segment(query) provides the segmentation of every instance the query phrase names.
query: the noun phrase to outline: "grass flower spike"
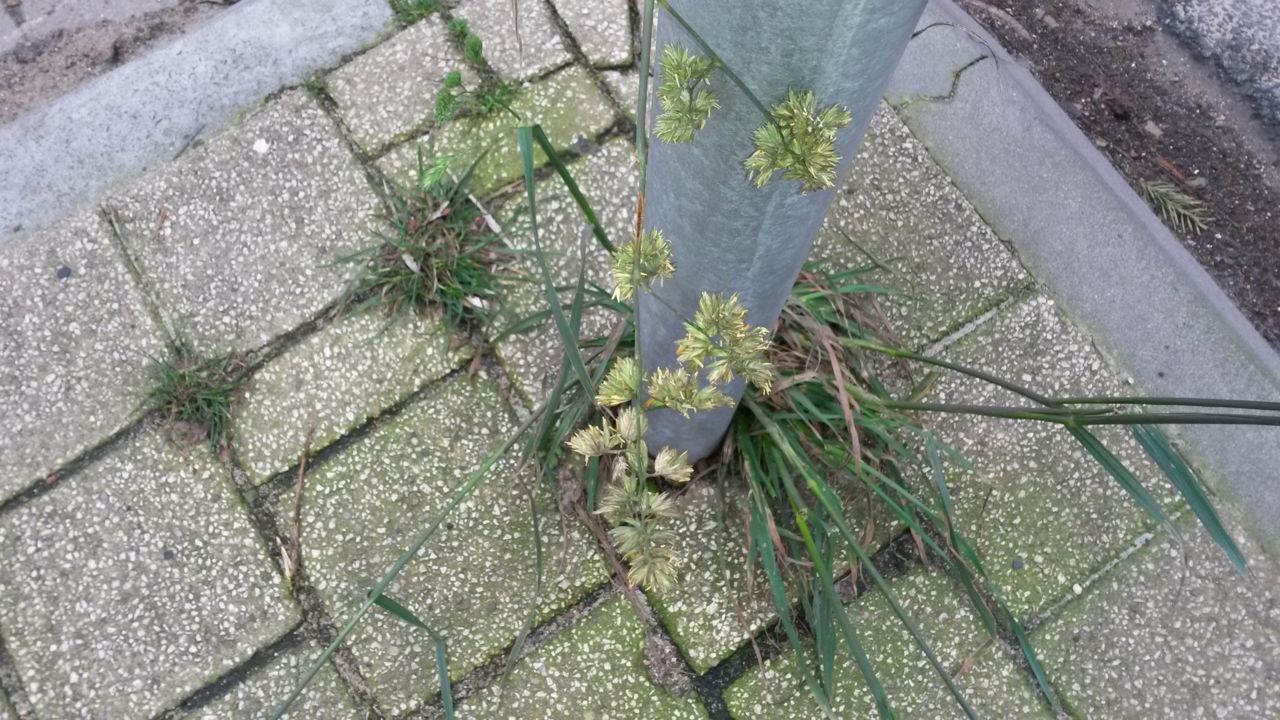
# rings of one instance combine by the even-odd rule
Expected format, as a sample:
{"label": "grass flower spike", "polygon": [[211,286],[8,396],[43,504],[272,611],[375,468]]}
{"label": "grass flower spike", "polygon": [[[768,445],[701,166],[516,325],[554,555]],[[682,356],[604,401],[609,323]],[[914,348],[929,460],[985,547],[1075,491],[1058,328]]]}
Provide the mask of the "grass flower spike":
{"label": "grass flower spike", "polygon": [[755,150],[745,162],[746,168],[752,172],[757,186],[764,186],[776,171],[782,171],[784,179],[800,181],[802,193],[824,189],[834,185],[839,158],[835,150],[836,133],[852,121],[849,110],[835,104],[818,112],[814,93],[790,91],[787,100],[772,109],[772,121],[761,127],[755,133]]}
{"label": "grass flower spike", "polygon": [[691,53],[683,48],[667,45],[660,60],[662,71],[662,83],[656,90],[664,112],[657,119],[654,131],[659,138],[670,143],[691,142],[696,131],[704,127],[712,112],[719,107],[718,100],[705,85],[716,66],[714,61]]}
{"label": "grass flower spike", "polygon": [[671,259],[671,246],[659,229],[642,233],[632,241],[621,245],[614,254],[612,273],[615,284],[614,297],[621,301],[631,301],[634,297],[637,283],[642,287],[650,287],[653,281],[668,278],[674,273],[675,269]]}

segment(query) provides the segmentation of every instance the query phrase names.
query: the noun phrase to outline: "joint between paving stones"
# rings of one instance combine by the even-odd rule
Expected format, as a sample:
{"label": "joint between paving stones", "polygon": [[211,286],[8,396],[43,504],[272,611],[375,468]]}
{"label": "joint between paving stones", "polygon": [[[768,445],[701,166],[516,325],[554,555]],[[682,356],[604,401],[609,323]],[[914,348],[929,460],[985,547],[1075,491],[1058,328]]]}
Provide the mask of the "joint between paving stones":
{"label": "joint between paving stones", "polygon": [[[553,24],[561,38],[572,59],[572,64],[577,64],[588,73],[597,87],[612,107],[619,121],[630,122],[621,101],[614,97],[612,89],[600,73],[601,70],[623,70],[635,63],[635,53],[636,41],[634,33],[634,26],[630,27],[632,46],[632,60],[630,64],[596,66],[592,64],[566,22],[551,0],[541,0]],[[629,21],[634,7],[629,1],[628,6]]]}
{"label": "joint between paving stones", "polygon": [[141,297],[148,313],[152,320],[164,333],[170,352],[181,346],[181,341],[170,318],[164,312],[159,300],[150,284],[146,281],[140,262],[131,250],[123,232],[121,231],[117,211],[109,206],[101,206],[98,213],[100,220],[107,227],[107,234]]}
{"label": "joint between paving stones", "polygon": [[12,657],[7,649],[3,633],[3,628],[0,628],[0,691],[13,709],[19,720],[37,720],[34,710]]}
{"label": "joint between paving stones", "polygon": [[971,334],[978,331],[984,326],[1010,309],[1033,299],[1036,293],[1035,282],[1029,279],[1022,284],[992,297],[988,304],[978,308],[977,312],[969,318],[956,324],[939,338],[928,345],[921,351],[923,355],[937,357],[950,347]]}
{"label": "joint between paving stones", "polygon": [[229,693],[259,670],[265,667],[282,654],[303,645],[306,640],[300,630],[301,623],[282,637],[269,645],[259,648],[248,658],[212,682],[192,692],[173,707],[158,713],[152,720],[178,720]]}

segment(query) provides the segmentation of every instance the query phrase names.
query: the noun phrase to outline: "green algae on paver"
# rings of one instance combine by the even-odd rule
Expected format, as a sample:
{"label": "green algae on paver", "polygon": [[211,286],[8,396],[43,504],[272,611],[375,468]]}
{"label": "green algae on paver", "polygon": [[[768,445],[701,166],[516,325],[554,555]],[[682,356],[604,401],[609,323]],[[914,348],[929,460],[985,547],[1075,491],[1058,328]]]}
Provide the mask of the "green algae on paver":
{"label": "green algae on paver", "polygon": [[[519,2],[514,4],[507,0],[462,0],[453,11],[454,16],[468,21],[472,32],[483,40],[484,57],[493,70],[505,79],[526,80],[537,77],[570,62],[571,58],[544,2]],[[514,11],[518,12],[518,36]]]}
{"label": "green algae on paver", "polygon": [[[183,720],[255,720],[269,717],[305,676],[324,647],[308,642],[285,649],[223,695],[212,700],[207,704],[182,716]],[[284,720],[364,720],[369,717],[368,711],[358,705],[349,693],[331,664],[325,664],[284,716]]]}
{"label": "green algae on paver", "polygon": [[[919,348],[953,331],[1029,283],[1030,277],[894,113],[882,104],[858,153],[848,180],[834,202],[812,256],[827,259],[837,270],[871,263],[865,251],[894,271],[871,276],[896,292],[884,302],[889,320],[906,345]],[[840,234],[841,229],[854,243]]]}
{"label": "green algae on paver", "polygon": [[[375,312],[343,317],[306,338],[252,375],[234,415],[235,444],[240,461],[254,483],[260,483],[297,462],[311,434],[310,449],[316,451],[453,369],[473,354],[473,347],[451,333],[441,318],[428,319],[415,316],[389,318]],[[463,342],[455,350],[448,349],[456,341]]]}
{"label": "green algae on paver", "polygon": [[255,349],[317,314],[342,291],[351,269],[334,260],[370,243],[370,217],[378,205],[360,167],[319,105],[300,91],[289,91],[267,102],[244,119],[141,178],[106,202],[120,211],[124,238],[144,277],[182,337],[204,356]]}
{"label": "green algae on paver", "polygon": [[1073,716],[1122,720],[1204,717],[1235,718],[1280,718],[1280,584],[1273,559],[1238,534],[1253,576],[1240,577],[1194,518],[1188,515],[1175,523],[1183,538],[1180,542],[1162,528],[1147,546],[1121,561],[1031,636],[1044,665]]}
{"label": "green algae on paver", "polygon": [[[343,623],[420,530],[439,516],[454,491],[514,429],[492,381],[462,378],[450,381],[308,473],[302,516],[302,565],[331,616]],[[515,457],[508,457],[449,517],[387,593],[447,638],[452,673],[456,679],[509,647],[536,603],[537,617],[544,620],[608,580],[604,564],[589,537],[575,522],[562,521],[553,498],[531,472],[516,472]],[[431,667],[434,650],[430,637],[379,611],[367,616],[349,643],[364,676],[386,713],[397,717],[431,699],[438,687]],[[535,551],[529,492],[538,506],[545,565],[544,590],[535,598]],[[281,499],[281,512],[292,512],[292,495]]]}
{"label": "green algae on paver", "polygon": [[[556,176],[537,183],[538,220],[542,246],[553,281],[560,287],[576,285],[585,252],[585,280],[611,290],[608,253],[600,246],[564,184]],[[570,166],[571,173],[590,203],[613,243],[625,242],[633,220],[636,176],[633,147],[624,140],[615,140]],[[535,404],[551,390],[558,378],[564,345],[553,323],[547,322],[531,330],[497,339],[495,346],[498,358],[526,400]],[[518,321],[549,307],[542,287],[528,215],[527,202],[522,194],[509,200],[500,210],[504,225],[504,241],[525,254],[518,257],[516,272],[534,281],[509,287],[503,295],[501,313],[487,330],[491,339]],[[582,337],[607,335],[619,318],[610,312],[600,310],[583,313]]]}
{"label": "green algae on paver", "polygon": [[132,422],[140,414],[150,379],[148,358],[164,356],[164,342],[109,235],[109,231],[95,211],[82,211],[42,231],[17,236],[0,246],[0,415],[6,419],[0,442],[0,501],[54,472],[60,466]]}
{"label": "green algae on paver", "polygon": [[[448,155],[453,159],[452,165],[460,171],[467,169],[475,159],[487,151],[472,176],[471,188],[479,196],[523,176],[515,129],[520,125],[540,124],[553,145],[560,152],[588,143],[614,123],[613,110],[588,73],[575,65],[521,89],[510,107],[523,118],[521,120],[504,111],[484,117],[462,118],[437,129],[420,142],[411,142],[398,146],[377,164],[391,177],[404,185],[415,181],[420,146],[425,157]],[[537,164],[547,162],[541,150],[535,150]]]}
{"label": "green algae on paver", "polygon": [[707,712],[693,695],[678,697],[652,682],[644,661],[645,627],[626,597],[617,594],[516,662],[503,684],[494,684],[468,698],[458,708],[457,717],[473,720],[511,720],[529,718],[550,720],[617,719],[676,720],[706,718]]}
{"label": "green algae on paver", "polygon": [[619,67],[631,64],[633,55],[628,2],[624,0],[553,0],[556,10],[590,63],[597,67]]}
{"label": "green algae on paver", "polygon": [[[1052,718],[1018,665],[987,634],[963,591],[940,572],[918,568],[908,576],[890,581],[896,598],[915,621],[943,667],[954,676],[957,685],[979,717],[1021,720]],[[899,719],[935,720],[965,715],[891,608],[883,593],[875,589],[846,606],[854,627]],[[803,679],[797,674],[793,651],[789,650],[747,673],[724,693],[730,713],[735,720],[817,720],[824,715]],[[842,642],[835,663],[833,706],[835,717],[869,718],[877,716],[871,694]]]}
{"label": "green algae on paver", "polygon": [[[970,416],[933,414],[924,418],[940,439],[958,450],[975,466],[972,474],[954,468],[948,480],[956,507],[957,528],[975,542],[990,577],[1003,589],[1006,601],[1018,617],[1028,618],[1070,589],[1154,523],[1064,428],[1049,424]],[[1010,307],[941,353],[945,359],[988,372],[1050,396],[1125,394],[1129,392],[1085,336],[1060,315],[1051,299],[1038,295]],[[1094,431],[1133,471],[1159,501],[1173,508],[1176,494],[1124,429],[1106,428]],[[995,405],[1030,404],[1011,393],[981,382],[947,373],[925,401]]]}
{"label": "green algae on paver", "polygon": [[354,141],[367,153],[375,153],[398,138],[405,136],[429,124],[434,115],[435,100],[445,74],[455,70],[461,72],[467,87],[475,87],[477,75],[451,42],[444,21],[437,15],[430,15],[326,76],[327,87]]}
{"label": "green algae on paver", "polygon": [[296,626],[300,617],[235,491],[228,472],[202,445],[176,449],[159,430],[146,430],[131,437],[49,491],[0,517],[0,623],[10,655],[38,717],[119,720],[151,717],[237,665]]}

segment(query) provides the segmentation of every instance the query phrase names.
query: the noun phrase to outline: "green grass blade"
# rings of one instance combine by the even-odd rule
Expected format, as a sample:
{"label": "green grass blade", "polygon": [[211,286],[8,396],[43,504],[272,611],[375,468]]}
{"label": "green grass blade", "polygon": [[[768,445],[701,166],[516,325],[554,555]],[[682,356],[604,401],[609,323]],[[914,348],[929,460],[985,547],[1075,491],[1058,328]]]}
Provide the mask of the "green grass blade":
{"label": "green grass blade", "polygon": [[1223,525],[1216,511],[1203,490],[1200,482],[1191,469],[1172,446],[1163,432],[1156,427],[1145,425],[1135,425],[1130,428],[1133,435],[1149,456],[1172,482],[1211,537],[1223,550],[1232,563],[1242,575],[1248,572],[1245,559],[1242,552]]}
{"label": "green grass blade", "polygon": [[426,528],[415,537],[408,547],[368,593],[366,599],[353,613],[334,639],[313,663],[299,683],[274,711],[270,720],[279,720],[329,660],[394,580],[400,576],[420,550],[435,534],[448,516],[482,483],[497,464],[542,414],[547,408],[545,403],[536,408],[530,415],[521,422],[520,426],[476,467],[463,483],[454,490],[445,506]]}
{"label": "green grass blade", "polygon": [[1119,458],[1106,448],[1098,438],[1086,429],[1070,425],[1066,427],[1076,439],[1084,446],[1089,453],[1121,486],[1137,503],[1150,516],[1159,523],[1172,527],[1163,510],[1155,499],[1141,484],[1136,477]]}
{"label": "green grass blade", "polygon": [[522,126],[517,129],[517,137],[521,158],[525,187],[530,210],[531,224],[537,259],[550,309],[564,345],[565,356],[578,380],[585,389],[593,386],[586,369],[578,347],[578,336],[570,327],[564,315],[558,293],[542,250],[537,215],[534,164],[533,139],[533,126]]}
{"label": "green grass blade", "polygon": [[435,648],[435,662],[440,694],[446,720],[454,720],[454,705],[447,656],[446,640],[422,621],[413,613],[401,604],[388,596],[379,593],[372,598],[374,605],[386,611],[390,614],[416,628],[424,631],[432,638]]}
{"label": "green grass blade", "polygon": [[607,252],[613,253],[615,248],[590,203],[583,193],[540,126],[534,125],[532,129],[534,139],[549,159],[550,163],[561,179],[591,227],[595,238]]}

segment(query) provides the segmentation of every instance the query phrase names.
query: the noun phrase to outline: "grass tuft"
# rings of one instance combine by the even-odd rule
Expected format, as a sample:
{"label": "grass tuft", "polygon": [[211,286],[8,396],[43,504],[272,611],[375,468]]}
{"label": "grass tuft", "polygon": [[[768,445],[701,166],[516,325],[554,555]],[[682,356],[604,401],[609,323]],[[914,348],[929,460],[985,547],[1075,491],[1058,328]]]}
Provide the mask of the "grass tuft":
{"label": "grass tuft", "polygon": [[1212,219],[1205,204],[1200,200],[1179,190],[1175,185],[1164,181],[1140,181],[1142,191],[1163,219],[1179,231],[1199,234],[1207,230]]}
{"label": "grass tuft", "polygon": [[392,230],[378,234],[380,242],[339,260],[363,265],[361,271],[347,292],[346,302],[356,310],[379,308],[392,317],[403,313],[442,314],[453,329],[466,332],[491,315],[497,303],[501,284],[496,274],[512,254],[502,246],[486,214],[469,195],[466,184],[475,165],[460,179],[453,178],[447,157],[439,157],[428,164],[419,153],[416,181],[410,186],[398,186],[385,219]]}
{"label": "grass tuft", "polygon": [[399,22],[404,25],[408,25],[423,19],[439,10],[439,0],[389,0],[393,12]]}
{"label": "grass tuft", "polygon": [[200,359],[193,350],[185,346],[179,346],[170,359],[155,360],[153,365],[154,383],[148,395],[149,403],[160,409],[174,427],[175,435],[196,440],[206,440],[215,452],[226,447],[231,439],[231,412],[235,397],[245,378],[244,369],[235,358]]}

